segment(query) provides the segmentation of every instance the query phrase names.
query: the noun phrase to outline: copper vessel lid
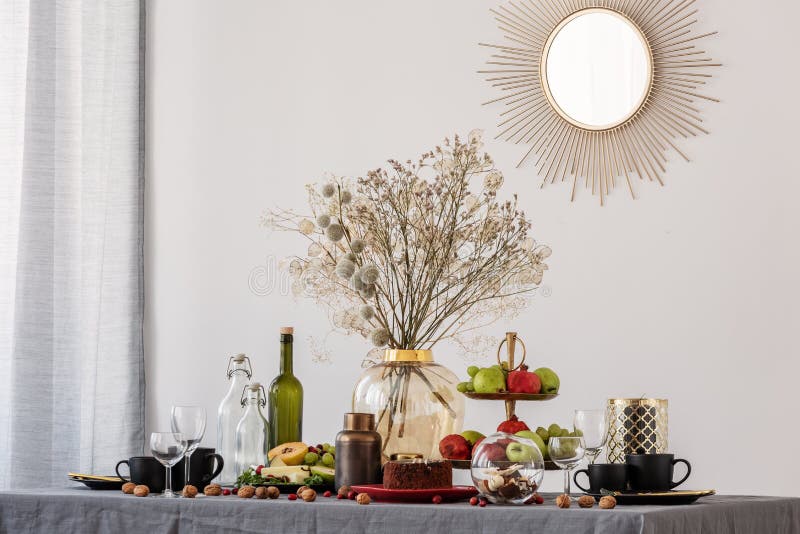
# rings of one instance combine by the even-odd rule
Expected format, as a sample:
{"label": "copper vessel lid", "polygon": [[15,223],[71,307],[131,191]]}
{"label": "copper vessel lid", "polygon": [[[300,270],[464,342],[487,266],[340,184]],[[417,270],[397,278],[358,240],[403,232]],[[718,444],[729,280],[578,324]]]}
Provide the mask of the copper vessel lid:
{"label": "copper vessel lid", "polygon": [[374,414],[370,413],[359,413],[351,412],[344,414],[344,418],[343,429],[346,431],[374,431]]}

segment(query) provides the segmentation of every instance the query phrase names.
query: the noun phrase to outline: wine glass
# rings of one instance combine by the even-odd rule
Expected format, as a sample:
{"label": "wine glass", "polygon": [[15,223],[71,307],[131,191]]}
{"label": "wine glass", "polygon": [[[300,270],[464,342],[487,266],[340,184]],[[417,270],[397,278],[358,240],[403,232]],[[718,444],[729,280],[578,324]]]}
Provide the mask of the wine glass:
{"label": "wine glass", "polygon": [[563,436],[561,437],[550,437],[548,444],[548,451],[551,459],[557,466],[563,470],[565,474],[564,491],[565,495],[570,495],[570,470],[577,466],[583,457],[585,452],[583,437]]}
{"label": "wine glass", "polygon": [[171,410],[171,422],[172,432],[181,433],[186,441],[185,464],[185,472],[184,485],[190,485],[190,459],[192,454],[198,447],[204,435],[206,424],[206,413],[205,408],[197,406],[173,406]]}
{"label": "wine glass", "polygon": [[584,439],[584,443],[586,448],[586,455],[590,464],[594,463],[602,451],[606,443],[608,430],[605,411],[603,410],[576,410],[574,418],[574,427]]}
{"label": "wine glass", "polygon": [[172,498],[176,496],[171,487],[171,469],[183,456],[186,450],[187,444],[184,437],[180,433],[170,432],[153,432],[150,437],[150,446],[153,456],[164,466],[166,471],[165,488],[163,493],[160,497]]}

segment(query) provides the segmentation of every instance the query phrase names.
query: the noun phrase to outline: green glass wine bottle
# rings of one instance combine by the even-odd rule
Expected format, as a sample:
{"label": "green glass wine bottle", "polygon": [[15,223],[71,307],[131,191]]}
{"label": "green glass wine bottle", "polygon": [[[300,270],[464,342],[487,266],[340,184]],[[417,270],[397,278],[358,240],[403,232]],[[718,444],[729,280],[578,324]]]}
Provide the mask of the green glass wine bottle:
{"label": "green glass wine bottle", "polygon": [[282,327],[280,331],[280,373],[271,383],[269,387],[269,405],[268,409],[270,429],[270,449],[284,443],[302,441],[303,388],[299,380],[293,373],[293,327]]}

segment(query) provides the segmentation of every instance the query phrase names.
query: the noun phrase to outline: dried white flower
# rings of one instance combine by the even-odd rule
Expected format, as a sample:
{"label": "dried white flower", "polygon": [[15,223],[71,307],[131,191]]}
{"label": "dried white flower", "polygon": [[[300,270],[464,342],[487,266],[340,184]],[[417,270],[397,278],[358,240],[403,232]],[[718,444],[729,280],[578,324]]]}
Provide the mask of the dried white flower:
{"label": "dried white flower", "polygon": [[332,223],[326,228],[325,233],[326,237],[332,241],[337,242],[341,240],[344,236],[344,232],[342,226],[337,223]]}
{"label": "dried white flower", "polygon": [[390,338],[389,332],[384,328],[379,328],[371,332],[370,337],[371,341],[375,347],[380,347],[385,346],[388,342]]}
{"label": "dried white flower", "polygon": [[332,197],[335,193],[336,192],[336,188],[334,184],[332,183],[327,183],[323,185],[321,190],[323,197],[328,198]]}
{"label": "dried white flower", "polygon": [[374,265],[370,264],[365,266],[360,269],[360,277],[362,281],[366,284],[374,284],[378,280],[380,273],[379,269]]}
{"label": "dried white flower", "polygon": [[351,279],[351,281],[352,285],[355,290],[360,292],[364,287],[364,284],[361,279],[359,270],[358,272],[357,270],[353,275]]}
{"label": "dried white flower", "polygon": [[290,262],[289,267],[289,274],[294,277],[299,276],[302,271],[302,265],[300,261],[295,259]]}
{"label": "dried white flower", "polygon": [[366,243],[361,239],[354,239],[351,243],[351,249],[353,253],[358,254],[362,253],[365,249],[366,247]]}
{"label": "dried white flower", "polygon": [[484,182],[484,187],[491,192],[495,192],[502,186],[503,182],[503,177],[501,173],[496,171],[493,171],[486,175]]}
{"label": "dried white flower", "polygon": [[348,279],[352,277],[355,271],[356,267],[354,263],[346,258],[342,258],[337,263],[335,271],[338,276],[342,278]]}
{"label": "dried white flower", "polygon": [[355,262],[357,259],[356,255],[352,253],[346,253],[343,257],[353,262]]}
{"label": "dried white flower", "polygon": [[307,219],[303,219],[298,223],[298,228],[300,232],[306,235],[310,235],[314,230],[314,223]]}
{"label": "dried white flower", "polygon": [[331,222],[331,218],[329,215],[325,214],[320,214],[316,219],[317,224],[320,228],[324,229],[328,227],[329,226]]}
{"label": "dried white flower", "polygon": [[344,190],[341,193],[340,199],[342,204],[348,204],[351,202],[352,198],[352,194],[350,191]]}
{"label": "dried white flower", "polygon": [[375,297],[376,291],[375,286],[370,284],[371,285],[364,285],[362,289],[359,292],[362,297],[366,299],[371,299]]}
{"label": "dried white flower", "polygon": [[309,257],[314,257],[318,256],[323,253],[323,248],[319,243],[315,242],[314,242],[309,245],[308,249],[308,253]]}
{"label": "dried white flower", "polygon": [[366,321],[370,320],[374,317],[375,313],[373,307],[369,305],[362,305],[359,310],[359,316]]}

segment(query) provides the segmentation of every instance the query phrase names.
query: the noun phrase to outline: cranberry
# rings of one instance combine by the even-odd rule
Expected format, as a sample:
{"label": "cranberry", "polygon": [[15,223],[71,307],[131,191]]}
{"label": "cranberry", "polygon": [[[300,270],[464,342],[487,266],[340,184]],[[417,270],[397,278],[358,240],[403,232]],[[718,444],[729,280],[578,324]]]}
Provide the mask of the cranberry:
{"label": "cranberry", "polygon": [[256,474],[261,475],[262,470],[264,467],[263,465],[259,465],[258,467],[257,465],[256,471],[255,469]]}
{"label": "cranberry", "polygon": [[337,499],[343,499],[347,498],[347,496],[343,494],[337,494]]}
{"label": "cranberry", "polygon": [[328,490],[329,491],[325,491],[323,494],[324,497],[331,497],[332,493],[332,492]]}
{"label": "cranberry", "polygon": [[439,495],[435,495],[432,499],[433,504],[440,504],[442,501],[442,497]]}
{"label": "cranberry", "polygon": [[223,488],[222,494],[225,496],[227,496],[231,494],[231,491],[229,489],[225,488],[224,490]]}
{"label": "cranberry", "polygon": [[534,496],[534,501],[538,506],[538,504],[542,504],[544,503],[544,499],[543,498],[540,494],[536,493]]}
{"label": "cranberry", "polygon": [[288,495],[288,500],[293,501],[298,499],[297,495],[293,493],[292,493]]}
{"label": "cranberry", "polygon": [[231,491],[233,495],[237,495],[238,493],[238,489],[239,489],[238,487],[234,487]]}
{"label": "cranberry", "polygon": [[352,490],[348,493],[347,497],[351,500],[355,500],[357,495],[357,492]]}
{"label": "cranberry", "polygon": [[478,497],[472,496],[469,501],[470,505],[474,506],[478,505],[479,501]]}
{"label": "cranberry", "polygon": [[481,507],[485,507],[487,505],[487,501],[482,499],[481,499],[479,503],[480,508]]}

